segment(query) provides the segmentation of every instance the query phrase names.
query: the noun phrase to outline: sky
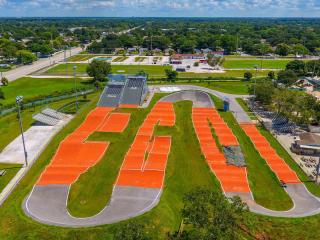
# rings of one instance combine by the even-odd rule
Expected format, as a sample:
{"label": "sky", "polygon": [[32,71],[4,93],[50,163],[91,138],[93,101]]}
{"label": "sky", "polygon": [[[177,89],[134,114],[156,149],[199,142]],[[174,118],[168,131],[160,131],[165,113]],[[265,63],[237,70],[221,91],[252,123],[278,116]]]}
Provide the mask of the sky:
{"label": "sky", "polygon": [[0,17],[134,17],[228,17],[320,17],[320,0],[0,0]]}

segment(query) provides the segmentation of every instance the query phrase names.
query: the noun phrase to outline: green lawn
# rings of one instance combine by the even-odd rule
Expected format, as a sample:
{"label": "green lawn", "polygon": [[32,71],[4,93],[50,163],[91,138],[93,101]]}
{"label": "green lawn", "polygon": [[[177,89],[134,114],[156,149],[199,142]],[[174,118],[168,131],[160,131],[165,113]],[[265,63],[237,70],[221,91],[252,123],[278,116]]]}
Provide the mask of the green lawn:
{"label": "green lawn", "polygon": [[[196,73],[186,72],[182,72],[178,74],[178,77],[183,78],[206,78],[211,77],[215,78],[219,77],[224,78],[243,78],[246,71],[247,70],[227,70],[223,73]],[[269,71],[258,71],[257,73],[257,77],[266,77]],[[255,76],[255,72],[256,71],[252,70],[253,75]]]}
{"label": "green lawn", "polygon": [[[11,104],[15,103],[16,96],[20,95],[27,99],[31,99],[37,97],[43,96],[47,96],[59,92],[73,90],[74,88],[74,79],[70,78],[36,78],[24,77],[12,82],[7,86],[2,86],[0,87],[4,93],[5,97],[5,100],[0,99],[0,103],[4,105]],[[77,79],[77,88],[85,88],[89,87],[89,82],[82,79]]]}
{"label": "green lawn", "polygon": [[[169,66],[144,65],[112,65],[112,73],[125,74],[136,74],[142,70],[149,74],[149,77],[164,77],[165,75],[165,69],[171,69],[171,67]],[[88,64],[60,64],[52,68],[47,70],[44,74],[45,75],[49,74],[50,75],[70,75],[74,74],[72,69],[74,65],[78,66],[77,67],[77,73],[80,75],[86,75],[86,69]]]}
{"label": "green lawn", "polygon": [[250,111],[249,107],[248,107],[246,102],[241,98],[236,98],[236,100],[245,111],[249,116],[251,120],[257,120],[257,118],[253,112],[251,111]]}
{"label": "green lawn", "polygon": [[128,57],[120,56],[121,57],[116,57],[116,58],[111,61],[113,62],[122,62],[126,60],[127,58],[128,60]]}
{"label": "green lawn", "polygon": [[[182,102],[175,104],[176,124],[173,128],[156,127],[156,135],[171,135],[173,139],[166,172],[165,187],[160,202],[153,210],[134,219],[135,222],[146,224],[146,231],[151,235],[152,239],[165,239],[168,231],[174,231],[178,229],[181,220],[180,211],[182,207],[182,198],[184,194],[192,189],[205,186],[218,191],[220,188],[218,183],[201,154],[198,141],[195,136],[191,119],[191,102]],[[82,122],[87,114],[96,104],[97,98],[89,104],[83,106],[80,113],[55,137],[51,143],[1,208],[0,215],[0,239],[8,240],[37,239],[63,239],[70,240],[77,239],[81,240],[94,239],[112,239],[112,234],[118,226],[127,222],[90,228],[77,229],[47,226],[38,223],[25,216],[21,208],[21,204],[24,198],[31,190],[39,176],[54,154],[60,142]],[[271,218],[252,214],[255,223],[252,227],[258,239],[283,239],[287,240],[304,239],[317,239],[319,233],[320,215],[306,218],[292,219]],[[275,176],[260,159],[256,159],[249,142],[247,148],[243,149],[248,159],[250,184],[257,191],[255,196],[258,201],[264,202],[273,195],[278,198],[282,198],[279,203],[284,209],[286,197]],[[78,180],[82,182],[82,188],[94,195],[84,197],[88,207],[82,215],[98,211],[105,200],[101,200],[103,193],[107,194],[112,178],[108,176],[112,166],[117,166],[120,160],[108,158],[109,149],[101,163],[101,170],[96,166],[95,173],[101,175],[91,175],[95,177],[86,182],[83,176]],[[230,113],[221,113],[222,116],[232,128],[242,145],[247,145],[246,138]],[[91,138],[115,141],[114,145],[119,144],[114,136],[95,134]],[[129,129],[124,134],[137,131],[135,123],[130,123]],[[101,191],[92,189],[98,187],[94,182],[98,180],[98,184],[106,184]],[[276,204],[277,199],[269,199],[270,203],[266,202],[266,206]],[[149,110],[135,109],[127,111],[140,111],[144,115]],[[127,147],[118,145],[121,152]],[[218,107],[221,107],[221,101],[217,102],[214,97]],[[245,235],[243,239],[253,239]],[[104,176],[101,180],[96,176]],[[97,202],[97,207],[92,203]],[[254,178],[259,176],[260,180]],[[260,185],[261,189],[257,189]]]}
{"label": "green lawn", "polygon": [[134,61],[137,62],[141,62],[145,60],[147,58],[145,57],[136,57]]}
{"label": "green lawn", "polygon": [[0,163],[0,170],[4,170],[6,171],[5,175],[0,177],[0,193],[3,190],[10,181],[16,174],[21,168],[21,165],[17,164],[4,164]]}
{"label": "green lawn", "polygon": [[75,55],[67,59],[68,62],[70,62],[85,61],[91,59],[91,58],[97,56],[95,55],[91,54],[93,55],[87,54],[89,55],[78,54],[80,55]]}
{"label": "green lawn", "polygon": [[261,69],[261,62],[262,64],[262,69],[283,69],[285,68],[287,63],[291,61],[282,59],[280,60],[262,59],[262,61],[258,59],[241,59],[237,60],[233,59],[225,59],[227,60],[223,63],[223,67],[227,69],[250,69],[254,70],[254,65],[257,65],[259,69],[260,67]]}

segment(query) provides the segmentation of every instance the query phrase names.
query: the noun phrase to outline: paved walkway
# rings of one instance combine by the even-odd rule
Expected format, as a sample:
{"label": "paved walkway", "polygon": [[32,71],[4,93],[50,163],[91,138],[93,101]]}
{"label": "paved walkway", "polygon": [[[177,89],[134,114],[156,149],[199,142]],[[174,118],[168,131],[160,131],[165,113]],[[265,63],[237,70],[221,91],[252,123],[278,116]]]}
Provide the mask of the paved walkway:
{"label": "paved walkway", "polygon": [[[50,126],[36,125],[31,127],[24,133],[26,145],[26,149],[28,153],[28,167],[22,167],[15,176],[11,180],[8,184],[2,191],[0,194],[0,207],[2,204],[20,181],[25,174],[29,171],[33,164],[40,155],[51,141],[54,136],[73,118],[70,116],[65,119],[66,120],[61,121],[55,126]],[[0,163],[25,164],[24,155],[22,144],[22,138],[20,134],[16,139],[9,144],[0,154]]]}

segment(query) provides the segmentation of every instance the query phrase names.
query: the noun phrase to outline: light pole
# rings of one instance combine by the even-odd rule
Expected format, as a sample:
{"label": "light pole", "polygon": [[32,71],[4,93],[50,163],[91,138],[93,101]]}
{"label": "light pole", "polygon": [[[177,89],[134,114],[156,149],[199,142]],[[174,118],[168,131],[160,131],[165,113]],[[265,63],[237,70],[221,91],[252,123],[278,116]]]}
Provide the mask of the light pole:
{"label": "light pole", "polygon": [[16,102],[18,110],[18,116],[19,120],[20,128],[22,139],[24,153],[25,163],[25,167],[29,166],[28,165],[27,157],[27,153],[25,143],[23,127],[22,122],[21,114],[20,109],[20,105],[23,99],[23,97],[21,96],[17,96],[16,98]]}
{"label": "light pole", "polygon": [[77,66],[75,65],[73,66],[74,74],[74,87],[75,91],[76,105],[76,111],[78,111],[78,98],[77,94],[78,96],[76,81],[76,74]]}
{"label": "light pole", "polygon": [[255,77],[254,90],[254,95],[256,98],[256,85],[257,73],[258,65],[255,64],[254,66],[255,70]]}
{"label": "light pole", "polygon": [[320,156],[319,159],[316,169],[316,182],[315,180],[316,184],[318,183],[318,179],[320,174]]}

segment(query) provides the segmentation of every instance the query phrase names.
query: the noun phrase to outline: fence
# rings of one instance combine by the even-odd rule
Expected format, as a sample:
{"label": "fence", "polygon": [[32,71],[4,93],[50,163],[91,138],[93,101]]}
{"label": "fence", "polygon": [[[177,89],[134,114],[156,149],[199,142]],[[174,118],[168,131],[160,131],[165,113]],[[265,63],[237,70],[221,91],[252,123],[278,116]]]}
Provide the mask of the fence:
{"label": "fence", "polygon": [[[25,109],[32,108],[38,106],[45,105],[50,103],[75,97],[93,93],[97,90],[95,89],[87,89],[80,92],[63,94],[63,95],[51,97],[45,97],[42,99],[37,100],[23,104],[22,103],[22,108]],[[11,106],[6,108],[0,109],[0,117],[17,111],[17,109],[15,105],[13,105]]]}

